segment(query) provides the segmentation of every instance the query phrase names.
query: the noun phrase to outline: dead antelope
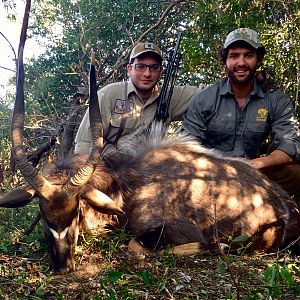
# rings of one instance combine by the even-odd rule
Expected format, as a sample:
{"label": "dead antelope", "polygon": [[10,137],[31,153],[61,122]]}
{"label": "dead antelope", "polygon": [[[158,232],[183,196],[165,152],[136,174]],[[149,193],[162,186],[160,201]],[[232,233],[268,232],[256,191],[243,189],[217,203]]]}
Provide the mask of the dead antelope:
{"label": "dead antelope", "polygon": [[19,57],[18,84],[12,129],[14,158],[28,185],[15,189],[0,199],[0,206],[13,208],[23,206],[38,197],[52,267],[57,271],[74,270],[74,252],[81,223],[89,227],[97,225],[103,226],[108,223],[127,228],[137,234],[137,240],[147,248],[154,250],[164,247],[197,242],[200,248],[215,251],[220,242],[227,242],[229,235],[233,237],[245,234],[250,237],[251,249],[263,250],[267,252],[283,248],[299,238],[300,216],[298,207],[280,187],[272,183],[259,172],[243,161],[221,157],[216,153],[207,150],[195,142],[185,137],[165,138],[161,126],[155,126],[147,132],[138,136],[127,148],[127,153],[119,153],[106,160],[99,160],[99,149],[101,142],[97,137],[101,123],[96,91],[94,68],[91,64],[90,114],[93,142],[93,148],[89,157],[76,156],[49,166],[42,175],[27,161],[23,145],[24,95],[23,88],[24,76],[21,50]]}
{"label": "dead antelope", "polygon": [[[218,243],[227,243],[229,236],[235,237],[245,233],[250,237],[251,249],[263,250],[267,252],[283,248],[299,237],[299,211],[296,205],[282,189],[272,184],[262,175],[250,166],[241,161],[221,158],[212,153],[208,153],[194,142],[184,138],[166,139],[161,137],[159,131],[151,131],[151,136],[141,136],[138,145],[132,145],[133,154],[119,155],[107,161],[101,161],[96,167],[86,184],[79,186],[76,192],[70,193],[64,188],[77,176],[86,160],[85,156],[76,156],[49,166],[44,173],[44,181],[48,183],[48,191],[47,198],[29,185],[15,190],[0,199],[0,206],[17,207],[27,204],[35,196],[39,196],[40,208],[43,219],[46,239],[48,243],[51,265],[56,271],[63,271],[67,268],[74,269],[74,251],[77,240],[80,222],[90,227],[108,224],[125,227],[137,233],[137,240],[152,251],[168,245],[175,246],[199,241],[200,248],[215,251]],[[107,216],[107,212],[121,214],[116,217]],[[94,209],[104,213],[96,213]],[[145,138],[143,144],[141,138]]]}

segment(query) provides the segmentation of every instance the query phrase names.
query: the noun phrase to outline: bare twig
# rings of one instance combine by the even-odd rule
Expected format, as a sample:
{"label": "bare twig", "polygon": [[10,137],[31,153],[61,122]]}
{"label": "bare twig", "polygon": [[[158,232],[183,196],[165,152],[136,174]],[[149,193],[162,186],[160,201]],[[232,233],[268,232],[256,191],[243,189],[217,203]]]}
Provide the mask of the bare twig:
{"label": "bare twig", "polygon": [[14,72],[16,71],[11,69],[0,65],[0,68],[3,69],[13,72]]}
{"label": "bare twig", "polygon": [[21,238],[22,238],[29,235],[33,230],[36,225],[38,224],[41,219],[41,215],[39,211],[38,214],[36,216],[32,221],[32,222],[27,229],[25,229],[22,233]]}
{"label": "bare twig", "polygon": [[1,32],[0,31],[0,35],[6,40],[9,45],[9,46],[13,52],[14,56],[14,60],[16,61],[17,60],[17,56],[13,46],[12,45],[5,35]]}

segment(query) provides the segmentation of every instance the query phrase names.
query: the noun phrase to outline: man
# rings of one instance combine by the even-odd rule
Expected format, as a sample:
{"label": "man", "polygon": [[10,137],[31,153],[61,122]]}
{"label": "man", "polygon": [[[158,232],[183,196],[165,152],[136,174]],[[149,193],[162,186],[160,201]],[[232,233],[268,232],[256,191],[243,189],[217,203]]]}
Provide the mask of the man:
{"label": "man", "polygon": [[[258,35],[255,31],[247,28],[240,28],[229,33],[224,44],[224,48],[220,52],[220,58],[228,77],[199,92],[194,96],[186,114],[183,118],[183,125],[186,131],[200,140],[203,145],[221,151],[225,156],[240,157],[249,160],[252,165],[263,172],[272,180],[276,181],[291,194],[300,194],[300,166],[294,163],[300,158],[300,146],[299,129],[294,109],[287,95],[277,90],[269,90],[264,87],[263,82],[259,81],[255,76],[257,68],[261,65],[266,50],[260,43]],[[260,152],[263,143],[268,137],[273,139],[273,150],[263,157]]]}
{"label": "man", "polygon": [[[160,49],[155,45],[151,43],[138,43],[132,50],[127,68],[130,81],[113,83],[106,86],[98,91],[98,96],[103,128],[104,145],[102,153],[102,156],[106,156],[116,151],[116,149],[121,150],[125,143],[137,134],[149,126],[154,119],[160,90],[157,84],[161,77],[163,71],[162,64],[163,58]],[[183,114],[187,109],[193,94],[197,91],[197,87],[185,86],[187,87],[175,86],[171,100],[169,110],[169,119],[165,122],[168,123],[173,120],[180,120]],[[88,153],[91,145],[91,136],[88,111],[86,113],[77,132],[75,140],[75,153]]]}

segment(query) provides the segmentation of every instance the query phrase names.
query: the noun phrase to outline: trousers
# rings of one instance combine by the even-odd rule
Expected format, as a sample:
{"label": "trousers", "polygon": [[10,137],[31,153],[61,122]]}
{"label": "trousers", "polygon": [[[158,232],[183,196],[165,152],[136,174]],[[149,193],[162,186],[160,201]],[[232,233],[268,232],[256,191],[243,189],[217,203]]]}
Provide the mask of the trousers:
{"label": "trousers", "polygon": [[279,184],[282,188],[288,192],[288,194],[295,197],[295,200],[300,203],[300,164],[295,163],[287,165],[270,168],[262,169],[260,171],[267,176],[270,180],[275,182]]}

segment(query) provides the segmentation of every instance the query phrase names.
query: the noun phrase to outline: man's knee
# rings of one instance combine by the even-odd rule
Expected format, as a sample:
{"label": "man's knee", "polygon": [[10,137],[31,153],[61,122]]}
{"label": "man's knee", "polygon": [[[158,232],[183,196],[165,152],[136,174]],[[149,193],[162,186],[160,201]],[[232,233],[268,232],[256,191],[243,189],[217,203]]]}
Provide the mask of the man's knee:
{"label": "man's knee", "polygon": [[291,195],[298,194],[300,195],[300,164],[291,164],[289,165],[282,166],[275,168],[265,169],[261,170],[269,179],[277,183]]}

